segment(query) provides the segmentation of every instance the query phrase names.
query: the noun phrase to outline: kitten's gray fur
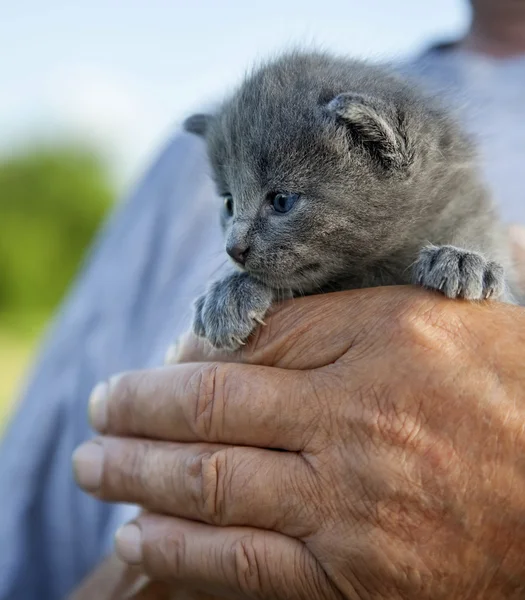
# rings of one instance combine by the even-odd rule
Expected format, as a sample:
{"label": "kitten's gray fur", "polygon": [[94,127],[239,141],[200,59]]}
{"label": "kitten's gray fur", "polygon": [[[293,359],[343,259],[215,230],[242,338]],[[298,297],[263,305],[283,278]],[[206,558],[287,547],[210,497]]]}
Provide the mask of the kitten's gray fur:
{"label": "kitten's gray fur", "polygon": [[[206,294],[197,300],[194,330],[217,347],[234,349],[244,342],[276,299],[291,295],[414,282],[454,297],[477,300],[495,296],[512,302],[508,248],[493,203],[477,172],[474,149],[449,114],[411,83],[380,67],[318,53],[292,52],[255,70],[214,115],[194,115],[184,123],[187,130],[205,137],[218,193],[232,195],[234,207],[231,218],[223,211],[222,223],[227,244],[250,248],[244,267],[210,286]],[[284,214],[273,211],[269,199],[275,191],[301,195],[291,210]]]}

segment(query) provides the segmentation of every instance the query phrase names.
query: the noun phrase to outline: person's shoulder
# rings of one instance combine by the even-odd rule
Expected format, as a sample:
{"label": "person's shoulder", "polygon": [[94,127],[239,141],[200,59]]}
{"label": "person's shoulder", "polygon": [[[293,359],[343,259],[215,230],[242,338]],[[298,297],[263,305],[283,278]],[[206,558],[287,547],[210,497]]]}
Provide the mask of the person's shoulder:
{"label": "person's shoulder", "polygon": [[185,130],[183,125],[185,120],[192,114],[201,113],[212,113],[217,105],[213,103],[208,103],[197,107],[193,110],[187,111],[174,123],[168,138],[163,147],[161,148],[153,162],[153,167],[162,167],[181,164],[181,159],[184,158],[184,162],[190,161],[195,162],[200,162],[204,161],[205,155],[203,142],[201,138]]}
{"label": "person's shoulder", "polygon": [[428,47],[417,54],[401,60],[391,61],[386,64],[402,77],[409,80],[422,89],[435,99],[439,98],[440,104],[444,105],[455,111],[459,105],[464,94],[464,69],[461,59],[454,50],[456,45],[452,42],[443,42]]}
{"label": "person's shoulder", "polygon": [[410,78],[415,78],[432,87],[450,86],[459,82],[461,71],[461,59],[455,51],[456,45],[454,42],[442,42],[430,46],[416,54],[405,59],[391,63],[392,67],[399,73]]}

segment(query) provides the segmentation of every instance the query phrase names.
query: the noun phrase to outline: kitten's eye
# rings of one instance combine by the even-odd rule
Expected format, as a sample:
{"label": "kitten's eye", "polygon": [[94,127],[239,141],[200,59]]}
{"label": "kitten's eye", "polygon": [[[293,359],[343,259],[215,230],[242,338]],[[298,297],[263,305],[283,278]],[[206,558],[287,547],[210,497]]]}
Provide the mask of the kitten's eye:
{"label": "kitten's eye", "polygon": [[286,213],[291,210],[295,203],[299,197],[299,194],[275,193],[270,196],[270,201],[273,208],[276,212],[281,213]]}
{"label": "kitten's eye", "polygon": [[223,194],[224,205],[224,209],[226,213],[229,217],[233,215],[233,198],[231,194],[225,194],[224,196]]}

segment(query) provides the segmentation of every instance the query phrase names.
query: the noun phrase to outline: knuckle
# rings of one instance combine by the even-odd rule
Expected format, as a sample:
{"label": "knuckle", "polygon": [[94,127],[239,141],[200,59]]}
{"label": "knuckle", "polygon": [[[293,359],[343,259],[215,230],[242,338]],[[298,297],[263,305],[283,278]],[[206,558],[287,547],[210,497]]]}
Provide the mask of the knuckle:
{"label": "knuckle", "polygon": [[174,528],[170,528],[169,532],[162,531],[162,535],[155,536],[154,543],[145,544],[143,565],[146,573],[150,576],[163,579],[176,579],[185,572],[185,568],[187,560],[187,542],[185,533]]}
{"label": "knuckle", "polygon": [[204,453],[198,457],[192,471],[193,480],[197,483],[194,487],[194,500],[201,515],[209,522],[216,525],[223,525],[225,518],[225,492],[227,484],[227,450],[217,450],[219,451],[208,453]]}
{"label": "knuckle", "polygon": [[233,574],[235,578],[235,582],[240,590],[244,592],[259,592],[263,590],[263,586],[264,552],[259,554],[253,535],[247,535],[238,539],[232,544],[230,553],[233,569]]}
{"label": "knuckle", "polygon": [[452,303],[443,298],[426,296],[415,298],[396,315],[395,323],[402,341],[407,345],[417,347],[424,350],[428,350],[438,353],[444,353],[455,349],[460,341],[464,327],[458,303]]}
{"label": "knuckle", "polygon": [[189,383],[191,389],[192,395],[195,399],[194,406],[194,411],[190,418],[190,425],[193,431],[199,438],[210,441],[219,436],[219,427],[222,420],[221,415],[224,410],[225,395],[224,392],[227,370],[227,365],[222,365],[219,363],[210,363],[199,369],[191,379]]}
{"label": "knuckle", "polygon": [[127,456],[123,456],[117,465],[116,473],[120,474],[119,480],[115,482],[116,488],[120,490],[122,496],[133,498],[137,501],[142,501],[145,497],[148,487],[147,474],[149,471],[149,465],[156,459],[152,455],[151,448],[151,444],[147,442],[142,442],[138,444],[125,444],[123,449]]}

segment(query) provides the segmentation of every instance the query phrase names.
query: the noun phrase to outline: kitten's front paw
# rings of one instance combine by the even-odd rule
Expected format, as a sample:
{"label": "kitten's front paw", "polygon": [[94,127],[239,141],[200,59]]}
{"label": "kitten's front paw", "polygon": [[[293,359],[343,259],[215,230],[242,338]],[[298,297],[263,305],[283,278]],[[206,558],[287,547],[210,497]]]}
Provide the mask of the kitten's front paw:
{"label": "kitten's front paw", "polygon": [[414,267],[413,278],[414,282],[427,288],[440,291],[450,298],[464,298],[470,300],[477,300],[500,297],[503,293],[505,288],[504,270],[502,266],[494,262],[488,261],[480,254],[476,252],[470,252],[450,245],[442,246],[435,246],[429,245],[422,249]]}
{"label": "kitten's front paw", "polygon": [[264,324],[263,319],[273,301],[273,291],[244,273],[235,273],[222,280],[213,283],[205,294],[196,300],[193,330],[196,335],[206,338],[214,347],[234,351],[244,344],[246,340],[259,323]]}

